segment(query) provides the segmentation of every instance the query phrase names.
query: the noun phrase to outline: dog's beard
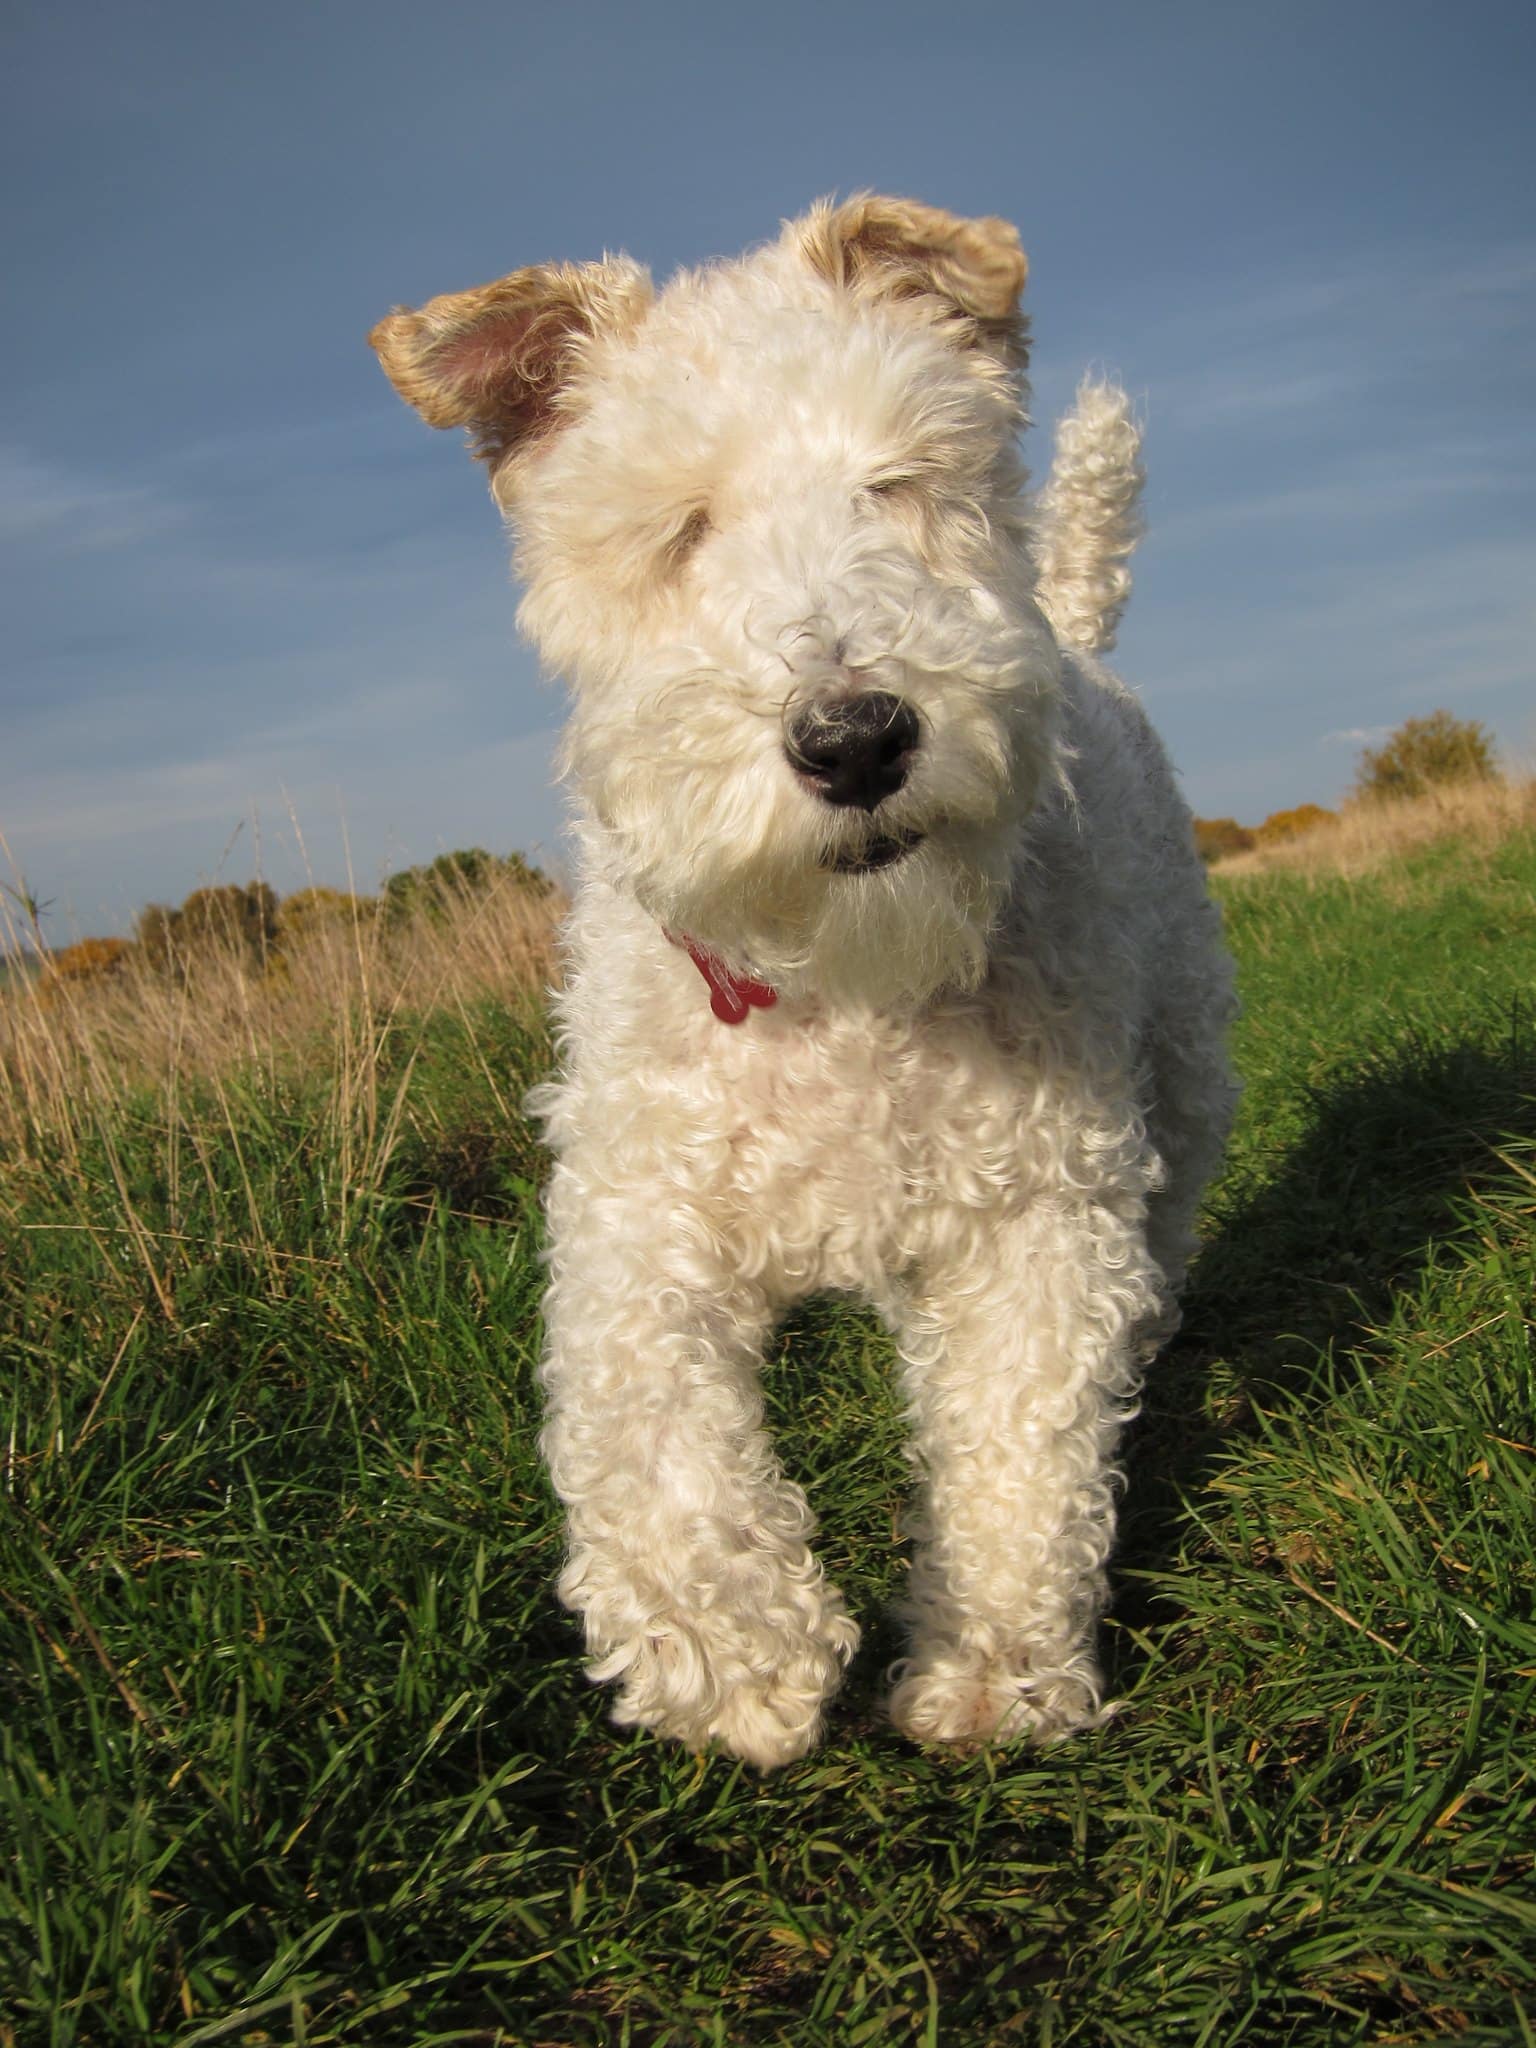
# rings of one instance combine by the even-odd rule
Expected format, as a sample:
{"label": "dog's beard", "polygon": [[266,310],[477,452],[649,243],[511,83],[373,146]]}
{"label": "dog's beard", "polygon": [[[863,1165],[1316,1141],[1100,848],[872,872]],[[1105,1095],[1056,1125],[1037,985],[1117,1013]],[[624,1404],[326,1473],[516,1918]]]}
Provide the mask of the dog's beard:
{"label": "dog's beard", "polygon": [[990,935],[1007,885],[1007,840],[965,843],[962,837],[941,830],[878,870],[845,874],[821,872],[819,894],[807,923],[809,940],[798,958],[787,958],[779,964],[777,985],[787,994],[816,994],[839,1006],[864,1005],[883,1009],[921,1002],[943,990],[973,988],[985,973]]}
{"label": "dog's beard", "polygon": [[860,669],[915,704],[924,723],[924,741],[908,782],[872,814],[823,803],[799,785],[785,757],[781,719],[786,699],[743,669],[691,663],[622,698],[588,694],[568,727],[563,763],[601,829],[598,860],[608,882],[634,896],[663,929],[718,954],[727,965],[788,995],[885,1008],[922,1002],[942,989],[973,987],[985,972],[989,938],[1005,894],[1018,826],[1052,771],[1055,754],[1055,658],[1046,627],[1032,616],[1009,620],[971,600],[950,599],[932,617],[914,611],[901,627],[902,658],[886,672],[867,660]]}
{"label": "dog's beard", "polygon": [[[978,827],[942,817],[929,826],[884,824],[877,816],[852,827],[847,814],[832,813],[821,834],[808,829],[799,803],[788,805],[790,830],[749,837],[741,831],[710,831],[683,842],[676,835],[663,842],[613,821],[602,835],[607,878],[634,896],[663,929],[718,954],[729,967],[771,984],[784,998],[818,996],[833,1004],[888,1008],[920,1003],[943,989],[973,987],[985,973],[989,938],[1006,891],[1015,836],[1010,809]],[[911,840],[888,858],[883,849],[892,841]],[[867,865],[857,861],[860,847],[875,850]]]}

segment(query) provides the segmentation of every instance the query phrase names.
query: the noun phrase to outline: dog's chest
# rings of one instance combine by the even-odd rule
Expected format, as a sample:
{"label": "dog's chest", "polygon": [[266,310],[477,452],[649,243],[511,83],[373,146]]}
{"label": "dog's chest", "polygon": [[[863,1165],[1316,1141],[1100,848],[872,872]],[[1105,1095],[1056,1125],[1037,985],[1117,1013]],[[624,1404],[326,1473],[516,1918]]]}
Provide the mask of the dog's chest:
{"label": "dog's chest", "polygon": [[818,1286],[878,1291],[884,1281],[921,1261],[937,1230],[947,1230],[954,1208],[994,1209],[1020,1198],[1033,1088],[1022,1062],[1005,1054],[979,1015],[958,1011],[905,1026],[882,1020],[872,1027],[779,1020],[750,1046],[736,1041],[729,1143],[722,1159],[719,1212],[733,1221],[741,1245],[788,1296]]}

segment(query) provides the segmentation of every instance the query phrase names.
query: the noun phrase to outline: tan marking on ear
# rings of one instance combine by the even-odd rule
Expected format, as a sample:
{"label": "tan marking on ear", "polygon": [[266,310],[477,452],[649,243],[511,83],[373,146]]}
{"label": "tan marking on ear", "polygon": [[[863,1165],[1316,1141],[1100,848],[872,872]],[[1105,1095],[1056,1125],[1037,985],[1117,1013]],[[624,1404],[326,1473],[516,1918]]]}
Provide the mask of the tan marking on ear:
{"label": "tan marking on ear", "polygon": [[1027,325],[1018,306],[1027,275],[1027,262],[1014,226],[996,217],[965,218],[918,202],[865,193],[838,205],[824,200],[788,228],[812,267],[834,284],[859,296],[934,299],[970,326],[965,339],[990,349],[1021,369],[1027,356]]}
{"label": "tan marking on ear", "polygon": [[653,301],[649,274],[625,257],[588,265],[540,265],[523,269],[485,286],[434,298],[419,310],[399,308],[378,323],[368,337],[396,391],[434,428],[467,427],[473,453],[494,468],[511,454],[524,452],[556,424],[560,401],[580,367],[584,349],[595,337],[632,333]]}

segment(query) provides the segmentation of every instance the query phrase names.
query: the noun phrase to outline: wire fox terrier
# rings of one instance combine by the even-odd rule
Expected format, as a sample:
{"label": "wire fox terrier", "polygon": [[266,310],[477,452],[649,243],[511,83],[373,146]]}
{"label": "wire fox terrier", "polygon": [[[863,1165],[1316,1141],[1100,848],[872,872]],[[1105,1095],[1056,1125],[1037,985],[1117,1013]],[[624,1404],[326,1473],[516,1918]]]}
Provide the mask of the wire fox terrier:
{"label": "wire fox terrier", "polygon": [[1015,442],[1025,420],[1024,256],[1011,226],[871,195],[816,207],[746,258],[677,275],[660,294],[629,259],[538,267],[386,317],[370,337],[395,388],[434,426],[466,426],[516,538],[523,627],[574,693],[562,758],[575,792],[580,881],[568,929],[559,1078],[536,1096],[554,1149],[544,1451],[570,1521],[561,1597],[583,1616],[593,1679],[619,1684],[615,1720],[778,1766],[814,1744],[859,1632],[810,1547],[814,1516],[766,1435],[759,1379],[764,1344],[787,1305],[816,1289],[852,1290],[872,1302],[895,1336],[921,1480],[910,1586],[911,1652],[897,1668],[890,1712],[919,1741],[1057,1737],[1103,1718],[1094,1640],[1113,1531],[1117,1441],[1187,1265],[1196,1200],[1219,1155],[1233,1096],[1223,1047],[1231,980],[1184,805],[1137,701],[1092,658],[1112,642],[1135,532],[1139,437],[1121,393],[1085,386],[1044,492],[1029,500]]}

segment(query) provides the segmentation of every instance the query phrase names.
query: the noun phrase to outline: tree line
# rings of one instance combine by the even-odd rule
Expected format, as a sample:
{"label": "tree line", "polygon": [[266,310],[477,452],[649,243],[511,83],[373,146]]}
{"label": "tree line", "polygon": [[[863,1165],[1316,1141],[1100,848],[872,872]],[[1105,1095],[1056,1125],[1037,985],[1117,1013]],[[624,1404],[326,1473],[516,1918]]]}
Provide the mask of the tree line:
{"label": "tree line", "polygon": [[132,938],[88,938],[45,955],[48,973],[71,980],[96,979],[123,971],[132,962],[163,972],[185,973],[211,954],[234,958],[259,969],[326,927],[378,921],[397,928],[417,918],[444,919],[457,907],[493,888],[512,887],[540,901],[554,893],[553,881],[520,854],[495,855],[477,847],[446,852],[428,864],[409,867],[390,875],[373,898],[322,886],[308,886],[282,899],[266,881],[206,886],[193,891],[180,905],[149,904],[136,915]]}

